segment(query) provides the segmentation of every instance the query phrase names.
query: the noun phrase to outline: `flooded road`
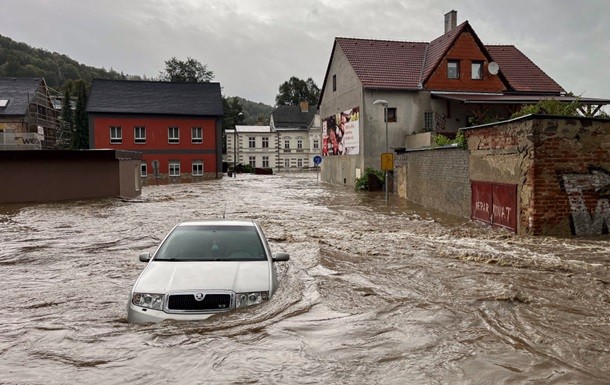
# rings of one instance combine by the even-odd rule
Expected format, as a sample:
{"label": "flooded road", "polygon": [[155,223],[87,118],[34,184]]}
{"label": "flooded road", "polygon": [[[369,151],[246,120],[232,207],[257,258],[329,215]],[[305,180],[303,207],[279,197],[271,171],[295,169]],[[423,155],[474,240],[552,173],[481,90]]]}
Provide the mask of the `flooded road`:
{"label": "flooded road", "polygon": [[[168,383],[203,384],[610,384],[610,241],[599,239],[522,238],[412,206],[393,196],[386,207],[382,193],[357,193],[348,188],[318,182],[314,173],[267,176],[242,175],[204,183],[145,187],[141,201],[110,200],[0,207],[0,289],[3,294],[0,310],[0,384],[149,384]],[[289,252],[292,260],[278,264],[280,288],[269,303],[198,322],[168,322],[152,325],[127,324],[126,309],[130,288],[145,265],[137,260],[141,251],[153,251],[163,237],[178,221],[219,217],[256,219],[269,239],[272,250]]]}

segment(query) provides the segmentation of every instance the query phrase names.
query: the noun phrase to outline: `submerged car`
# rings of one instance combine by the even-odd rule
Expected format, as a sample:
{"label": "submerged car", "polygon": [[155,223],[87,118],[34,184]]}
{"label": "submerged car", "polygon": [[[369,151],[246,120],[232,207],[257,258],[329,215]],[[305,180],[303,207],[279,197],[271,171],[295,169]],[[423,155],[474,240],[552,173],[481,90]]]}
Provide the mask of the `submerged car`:
{"label": "submerged car", "polygon": [[148,263],[137,280],[131,292],[128,308],[128,321],[134,323],[160,322],[167,319],[182,320],[203,320],[215,314],[262,303],[270,299],[277,288],[278,284],[275,262],[289,260],[289,255],[282,252],[271,254],[266,237],[256,222],[245,220],[222,220],[193,221],[180,223],[173,228],[153,254],[147,253],[140,254],[139,260]]}

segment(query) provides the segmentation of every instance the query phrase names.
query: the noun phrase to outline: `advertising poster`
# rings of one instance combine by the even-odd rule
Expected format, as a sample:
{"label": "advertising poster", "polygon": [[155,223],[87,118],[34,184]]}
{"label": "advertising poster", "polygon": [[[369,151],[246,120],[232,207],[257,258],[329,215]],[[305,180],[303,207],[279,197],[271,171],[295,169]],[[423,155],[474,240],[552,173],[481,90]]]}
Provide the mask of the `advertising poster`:
{"label": "advertising poster", "polygon": [[322,153],[324,156],[341,155],[355,155],[359,154],[359,106],[349,110],[343,111],[324,119],[322,123],[323,139]]}

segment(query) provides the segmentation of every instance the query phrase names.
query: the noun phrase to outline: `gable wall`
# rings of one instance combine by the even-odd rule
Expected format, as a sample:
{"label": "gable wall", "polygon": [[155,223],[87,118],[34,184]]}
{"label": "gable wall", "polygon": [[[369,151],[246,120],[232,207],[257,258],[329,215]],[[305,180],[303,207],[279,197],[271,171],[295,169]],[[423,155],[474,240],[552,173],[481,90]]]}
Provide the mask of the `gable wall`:
{"label": "gable wall", "polygon": [[[443,58],[424,86],[425,89],[436,90],[459,91],[500,92],[506,89],[498,76],[489,74],[487,68],[488,62],[481,48],[478,46],[474,37],[470,32],[464,31],[457,39],[454,44]],[[448,79],[447,74],[447,60],[460,60],[460,79]],[[471,79],[471,61],[483,61],[483,79],[477,80]]]}

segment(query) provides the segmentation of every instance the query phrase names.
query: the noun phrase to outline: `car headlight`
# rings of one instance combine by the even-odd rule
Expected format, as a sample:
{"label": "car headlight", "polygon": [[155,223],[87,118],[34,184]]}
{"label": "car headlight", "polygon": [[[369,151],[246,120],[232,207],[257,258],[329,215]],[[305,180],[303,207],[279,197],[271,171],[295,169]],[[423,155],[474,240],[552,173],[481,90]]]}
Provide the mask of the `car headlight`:
{"label": "car headlight", "polygon": [[269,299],[269,292],[265,291],[261,292],[237,293],[236,297],[235,308],[239,308],[259,304]]}
{"label": "car headlight", "polygon": [[163,300],[164,294],[136,293],[134,293],[132,297],[132,303],[137,306],[157,310],[162,310],[163,306]]}

